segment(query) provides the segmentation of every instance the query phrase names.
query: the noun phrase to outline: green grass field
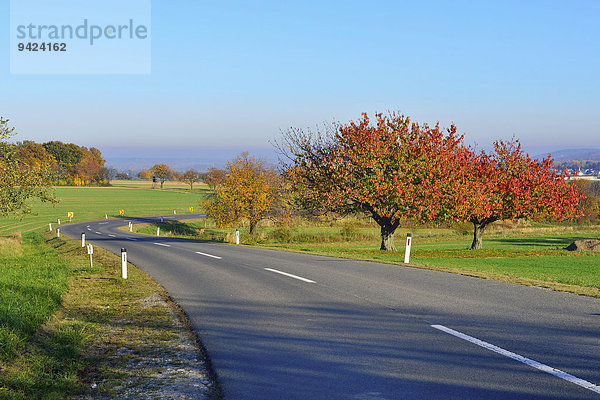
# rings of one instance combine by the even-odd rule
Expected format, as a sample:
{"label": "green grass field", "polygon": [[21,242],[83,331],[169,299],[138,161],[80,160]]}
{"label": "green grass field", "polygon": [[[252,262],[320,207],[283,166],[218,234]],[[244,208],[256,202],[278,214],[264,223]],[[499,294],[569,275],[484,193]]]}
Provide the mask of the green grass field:
{"label": "green grass field", "polygon": [[56,197],[61,201],[55,205],[37,202],[32,203],[33,214],[28,215],[21,219],[13,218],[0,218],[0,236],[15,232],[28,232],[43,228],[48,228],[48,223],[53,223],[54,228],[59,218],[62,223],[68,222],[67,212],[73,212],[73,222],[77,222],[103,218],[107,214],[109,218],[119,216],[119,210],[123,209],[126,216],[139,216],[165,214],[172,214],[174,209],[178,213],[190,213],[189,207],[194,207],[194,212],[199,211],[199,200],[208,192],[205,186],[198,185],[191,193],[189,187],[179,184],[165,184],[164,190],[152,189],[152,183],[145,181],[119,181],[112,187],[101,188],[91,187],[56,187]]}

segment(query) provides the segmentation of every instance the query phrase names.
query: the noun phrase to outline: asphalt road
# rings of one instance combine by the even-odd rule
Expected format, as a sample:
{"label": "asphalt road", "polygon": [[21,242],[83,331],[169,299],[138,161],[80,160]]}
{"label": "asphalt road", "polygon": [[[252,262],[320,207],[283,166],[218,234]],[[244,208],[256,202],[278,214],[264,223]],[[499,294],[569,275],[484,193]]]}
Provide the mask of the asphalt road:
{"label": "asphalt road", "polygon": [[130,261],[160,282],[187,314],[208,352],[226,399],[345,399],[368,400],[397,399],[600,399],[600,300],[576,295],[432,271],[374,263],[177,239],[143,236],[117,230],[119,226],[160,217],[87,222],[60,226],[62,232],[77,239],[85,231],[88,240],[117,254],[125,246]]}

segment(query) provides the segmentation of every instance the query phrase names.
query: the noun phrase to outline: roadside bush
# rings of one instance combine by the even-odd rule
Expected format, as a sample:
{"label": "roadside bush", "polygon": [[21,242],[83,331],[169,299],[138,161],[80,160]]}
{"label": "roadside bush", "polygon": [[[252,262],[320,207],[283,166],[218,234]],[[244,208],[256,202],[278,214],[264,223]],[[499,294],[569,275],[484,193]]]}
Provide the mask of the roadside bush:
{"label": "roadside bush", "polygon": [[341,230],[341,236],[346,239],[354,239],[360,236],[360,233],[357,227],[353,225],[345,225]]}
{"label": "roadside bush", "polygon": [[283,243],[289,243],[293,241],[293,236],[292,232],[289,228],[285,227],[279,227],[281,228],[276,228],[272,233],[272,238],[277,241]]}

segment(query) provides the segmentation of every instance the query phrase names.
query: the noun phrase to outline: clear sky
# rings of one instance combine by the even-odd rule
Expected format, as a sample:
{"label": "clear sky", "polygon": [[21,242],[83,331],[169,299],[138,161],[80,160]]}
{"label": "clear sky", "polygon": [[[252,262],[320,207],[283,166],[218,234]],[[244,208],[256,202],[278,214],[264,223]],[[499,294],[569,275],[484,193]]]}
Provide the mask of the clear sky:
{"label": "clear sky", "polygon": [[[8,28],[0,37],[3,64],[0,70],[0,116],[9,118],[19,133],[16,139],[37,141],[60,140],[103,149],[121,148],[134,153],[160,147],[194,149],[217,147],[248,149],[269,147],[268,142],[289,126],[308,127],[324,122],[356,120],[362,112],[397,110],[420,122],[456,124],[469,143],[487,148],[493,140],[516,135],[532,153],[570,147],[600,147],[600,0],[526,1],[242,1],[152,0],[151,49],[151,74],[23,75],[10,74]],[[8,26],[10,9],[8,0],[0,0],[0,26]]]}

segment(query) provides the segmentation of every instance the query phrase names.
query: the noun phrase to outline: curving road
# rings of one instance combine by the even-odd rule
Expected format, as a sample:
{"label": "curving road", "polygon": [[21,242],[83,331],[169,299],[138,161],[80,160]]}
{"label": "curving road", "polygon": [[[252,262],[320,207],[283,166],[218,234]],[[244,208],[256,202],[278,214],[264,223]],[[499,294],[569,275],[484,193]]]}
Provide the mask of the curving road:
{"label": "curving road", "polygon": [[[135,223],[155,220],[159,217],[86,222],[60,226],[63,233],[77,239],[83,231],[89,241],[117,254],[126,246],[129,261],[147,272],[161,283],[187,314],[208,352],[226,399],[347,399],[366,400],[401,399],[600,399],[600,300],[564,293],[438,272],[374,263],[185,240],[136,235],[116,229],[131,220]],[[197,215],[177,216],[177,219],[201,217]]]}

